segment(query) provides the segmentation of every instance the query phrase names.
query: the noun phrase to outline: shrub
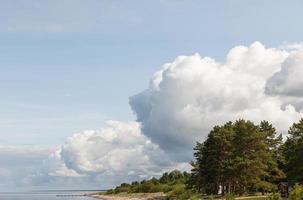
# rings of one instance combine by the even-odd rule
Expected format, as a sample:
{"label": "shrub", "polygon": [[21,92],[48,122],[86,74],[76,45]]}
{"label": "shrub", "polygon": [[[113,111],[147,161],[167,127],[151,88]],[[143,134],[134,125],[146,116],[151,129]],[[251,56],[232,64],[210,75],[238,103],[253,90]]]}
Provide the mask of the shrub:
{"label": "shrub", "polygon": [[151,192],[153,187],[154,187],[154,184],[152,182],[148,181],[147,181],[143,183],[140,188],[141,192],[146,193],[150,193]]}
{"label": "shrub", "polygon": [[191,190],[187,189],[186,188],[184,184],[176,184],[173,189],[169,192],[168,193],[168,199],[172,199],[185,200],[195,200],[199,199],[199,198],[198,194]]}
{"label": "shrub", "polygon": [[[178,193],[179,188],[181,185],[182,191],[187,191],[185,188],[185,183],[186,181],[189,177],[189,173],[185,172],[182,173],[182,172],[175,170],[169,173],[164,173],[159,179],[155,178],[154,177],[148,180],[142,180],[141,182],[135,181],[130,184],[128,183],[123,183],[119,186],[112,190],[107,191],[107,194],[130,193],[148,193],[161,192],[166,193],[170,192],[174,190],[174,193]],[[186,195],[182,193],[178,194],[180,195]]]}
{"label": "shrub", "polygon": [[274,192],[272,193],[269,195],[268,195],[266,199],[269,200],[282,200],[281,194],[279,193]]}
{"label": "shrub", "polygon": [[259,189],[257,190],[263,193],[270,192],[277,190],[277,186],[276,186],[273,184],[265,181],[261,181],[259,182],[255,185],[256,189]]}
{"label": "shrub", "polygon": [[224,197],[225,199],[226,200],[234,200],[235,198],[236,197],[232,194],[228,194]]}
{"label": "shrub", "polygon": [[291,190],[289,197],[289,200],[302,200],[303,198],[303,187],[298,184],[294,184],[296,185],[292,188],[292,192]]}
{"label": "shrub", "polygon": [[116,192],[112,189],[110,189],[106,191],[106,194],[114,194]]}
{"label": "shrub", "polygon": [[210,195],[210,197],[209,195],[207,199],[210,200],[214,200],[214,196],[212,195]]}

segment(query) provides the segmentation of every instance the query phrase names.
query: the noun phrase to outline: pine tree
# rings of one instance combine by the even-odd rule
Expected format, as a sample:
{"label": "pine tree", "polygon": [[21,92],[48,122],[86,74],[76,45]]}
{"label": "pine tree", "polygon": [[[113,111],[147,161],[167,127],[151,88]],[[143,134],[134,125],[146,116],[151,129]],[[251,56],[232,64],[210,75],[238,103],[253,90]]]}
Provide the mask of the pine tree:
{"label": "pine tree", "polygon": [[262,192],[271,190],[274,188],[274,184],[277,184],[281,179],[285,178],[285,175],[281,168],[282,163],[284,162],[284,158],[281,149],[283,143],[282,136],[281,134],[277,136],[276,129],[267,121],[262,121],[259,126],[259,130],[262,134],[266,145],[266,149],[269,154],[268,156],[267,163],[267,175],[261,178],[261,183],[260,181],[259,187],[262,191]]}
{"label": "pine tree", "polygon": [[195,147],[194,148],[194,156],[195,160],[190,162],[191,166],[192,166],[190,178],[186,184],[188,188],[196,190],[198,193],[202,193],[203,184],[202,180],[203,176],[202,171],[203,165],[202,160],[203,162],[202,148],[203,150],[203,143],[201,143],[197,142]]}
{"label": "pine tree", "polygon": [[209,194],[217,194],[220,186],[225,186],[229,180],[228,174],[230,173],[228,168],[229,162],[228,161],[230,157],[232,151],[231,150],[232,128],[232,123],[230,122],[222,126],[215,126],[209,134],[207,138],[204,143],[197,143],[194,154],[195,160],[192,164],[193,166],[192,174],[191,183],[194,183],[198,191],[203,191]]}
{"label": "pine tree", "polygon": [[289,180],[292,185],[298,182],[303,184],[303,117],[298,123],[294,123],[290,128],[288,132],[289,136],[286,141],[284,145],[285,167],[285,171],[287,175],[287,179]]}
{"label": "pine tree", "polygon": [[188,181],[188,186],[196,189],[199,193],[217,194],[220,188],[223,193],[236,193],[238,194],[260,190],[264,192],[272,189],[277,182],[283,177],[283,173],[279,166],[279,162],[283,163],[283,157],[281,154],[282,135],[277,136],[275,128],[267,121],[263,121],[260,125],[256,125],[250,121],[239,120],[234,123],[229,122],[222,126],[215,126],[210,132],[206,140],[202,143],[197,143],[194,149],[194,156],[195,160],[191,163],[193,165],[191,176]]}
{"label": "pine tree", "polygon": [[262,177],[267,175],[267,165],[266,161],[269,157],[269,153],[267,151],[265,142],[263,137],[257,126],[252,123],[253,122],[243,120],[239,120],[235,122],[234,126],[235,136],[234,134],[233,145],[235,150],[233,154],[233,164],[237,173],[237,189],[239,193],[243,193],[247,192],[252,189],[256,188]]}

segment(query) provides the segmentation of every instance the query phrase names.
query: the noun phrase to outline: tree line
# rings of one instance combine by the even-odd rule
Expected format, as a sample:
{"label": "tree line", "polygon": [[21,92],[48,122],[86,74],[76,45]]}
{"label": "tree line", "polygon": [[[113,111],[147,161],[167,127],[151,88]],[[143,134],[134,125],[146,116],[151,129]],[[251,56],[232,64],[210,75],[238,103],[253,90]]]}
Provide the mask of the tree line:
{"label": "tree line", "polygon": [[283,139],[282,134],[278,134],[275,127],[267,121],[262,121],[259,125],[247,120],[240,119],[234,122],[228,122],[222,125],[213,126],[206,139],[202,142],[197,142],[194,148],[194,159],[191,163],[192,169],[190,173],[182,172],[176,170],[169,173],[164,173],[161,177],[144,180],[140,182],[124,183],[112,190],[108,190],[107,194],[112,194],[124,192],[129,193],[148,192],[163,192],[167,194],[168,199],[196,199],[202,195],[217,195],[219,194],[224,196],[249,194],[254,193],[273,193],[273,199],[278,199],[280,194],[272,192],[278,192],[278,187],[281,182],[288,184],[294,188],[292,195],[299,195],[298,199],[303,199],[303,188],[297,184],[303,184],[303,118],[298,122],[293,124],[289,129],[287,136]]}
{"label": "tree line", "polygon": [[192,190],[188,189],[186,185],[190,178],[190,173],[186,172],[182,172],[175,170],[170,172],[166,172],[158,178],[154,177],[148,180],[143,180],[139,182],[135,181],[131,183],[123,183],[115,188],[107,191],[106,194],[111,195],[111,194],[128,193],[154,193],[161,192],[166,194],[165,199],[198,199],[198,195]]}
{"label": "tree line", "polygon": [[210,132],[204,142],[198,142],[194,148],[194,161],[190,164],[193,166],[188,186],[199,193],[214,194],[240,194],[256,192],[263,192],[261,193],[276,191],[279,183],[283,181],[293,185],[296,183],[303,183],[303,119],[291,126],[288,132],[287,139],[283,142],[282,134],[277,134],[276,129],[267,121],[263,121],[257,125],[252,122],[240,119],[234,122],[228,122],[223,125],[214,127]]}

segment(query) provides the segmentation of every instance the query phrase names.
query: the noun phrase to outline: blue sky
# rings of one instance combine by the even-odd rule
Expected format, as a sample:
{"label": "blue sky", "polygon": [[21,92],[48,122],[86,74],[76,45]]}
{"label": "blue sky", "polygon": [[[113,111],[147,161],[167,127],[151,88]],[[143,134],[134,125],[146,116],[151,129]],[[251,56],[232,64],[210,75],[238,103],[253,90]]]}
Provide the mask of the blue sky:
{"label": "blue sky", "polygon": [[[35,163],[46,159],[55,146],[63,145],[68,137],[84,130],[105,128],[102,132],[105,138],[113,132],[120,138],[122,147],[115,147],[115,140],[110,149],[106,149],[103,140],[99,141],[100,146],[86,148],[86,141],[95,140],[83,133],[66,142],[60,151],[72,152],[71,158],[83,155],[82,150],[93,157],[102,150],[110,154],[112,149],[126,148],[122,153],[128,152],[129,145],[124,137],[123,127],[129,131],[135,144],[141,145],[150,138],[155,144],[155,150],[163,143],[168,144],[180,141],[195,140],[196,136],[169,135],[169,131],[178,129],[180,124],[172,121],[177,116],[159,112],[158,118],[153,119],[146,116],[139,120],[145,127],[142,135],[132,134],[142,131],[137,124],[124,122],[137,120],[137,116],[146,114],[140,106],[145,97],[140,95],[133,99],[132,109],[129,104],[129,98],[145,90],[148,86],[152,76],[156,71],[161,69],[164,63],[171,62],[179,55],[192,55],[197,52],[203,57],[208,56],[224,63],[226,55],[231,48],[238,45],[249,46],[252,52],[263,52],[252,59],[253,66],[259,66],[259,59],[269,60],[264,66],[270,67],[271,73],[279,71],[270,64],[278,62],[270,56],[279,57],[279,67],[286,56],[280,52],[273,53],[262,46],[273,47],[303,41],[302,10],[303,2],[299,0],[286,1],[282,0],[155,0],[42,0],[0,0],[0,155],[3,161],[0,165],[0,176],[7,178],[0,185],[11,189],[8,183],[14,185],[14,179],[19,183],[24,176],[38,170],[29,162],[23,175],[19,167],[24,165],[22,159],[28,151]],[[67,171],[65,164],[58,164],[57,175],[82,175],[89,172],[79,170],[83,164],[80,158]],[[274,121],[276,113],[290,112],[282,120],[287,125],[302,113],[282,108],[282,112],[279,103],[274,112],[268,111]],[[151,102],[161,111],[163,105],[177,113],[184,108],[170,108],[175,102],[166,98],[156,101],[157,95],[151,93]],[[165,166],[181,166],[180,159],[171,154],[170,150],[160,149],[160,153],[166,152],[170,160]],[[174,94],[176,99],[182,97],[191,103],[186,97],[192,95],[186,92],[195,86],[182,91],[167,90],[163,94]],[[126,173],[134,174],[132,169],[123,169],[116,177],[111,184],[119,183]],[[145,163],[152,169],[163,170],[163,163],[156,156],[155,163]],[[92,175],[83,185],[96,188],[100,182]],[[185,130],[196,131],[195,121],[188,118],[184,124]],[[134,170],[137,179],[148,168],[140,167]],[[302,109],[301,97],[292,102],[298,111]],[[83,144],[82,149],[73,149],[73,141]],[[277,84],[276,78],[267,75],[262,80],[271,77],[272,86]],[[147,130],[159,124],[160,128],[154,132]],[[60,178],[52,185],[65,184]],[[118,120],[119,122],[107,124],[106,120]],[[205,97],[202,92],[193,98]],[[139,155],[128,155],[130,160]],[[90,169],[96,174],[101,169]],[[188,57],[190,63],[197,57]],[[150,158],[159,153],[150,152]],[[282,102],[283,107],[288,103],[288,99]],[[211,86],[197,85],[205,89]],[[268,97],[264,98],[262,102],[268,102]],[[65,161],[62,153],[60,162]],[[235,53],[235,57],[244,55]],[[163,133],[161,127],[167,128]],[[252,43],[257,40],[263,43]],[[118,166],[110,166],[113,170]],[[225,113],[224,109],[218,116]],[[48,181],[54,180],[47,176]],[[274,95],[280,92],[272,91]],[[248,95],[243,95],[244,100]],[[99,132],[93,132],[98,136]]]}
{"label": "blue sky", "polygon": [[0,8],[0,78],[1,82],[0,105],[0,143],[5,144],[58,144],[67,136],[82,130],[99,128],[106,119],[129,120],[135,119],[128,105],[128,98],[147,87],[150,76],[165,63],[169,62],[179,55],[190,55],[196,52],[222,60],[228,49],[237,44],[249,44],[256,40],[260,41],[269,46],[275,46],[285,42],[300,41],[303,34],[301,1],[290,1],[286,5],[285,1],[239,1],[234,0],[220,1],[175,0],[139,1],[78,1],[33,1],[2,0]]}

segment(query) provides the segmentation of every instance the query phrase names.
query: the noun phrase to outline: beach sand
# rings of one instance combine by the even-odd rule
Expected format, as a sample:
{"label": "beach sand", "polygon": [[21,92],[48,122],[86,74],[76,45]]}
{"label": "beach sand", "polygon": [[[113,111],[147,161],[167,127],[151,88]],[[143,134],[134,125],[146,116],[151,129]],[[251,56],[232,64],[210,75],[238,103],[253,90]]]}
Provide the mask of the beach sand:
{"label": "beach sand", "polygon": [[89,195],[91,197],[106,200],[161,200],[165,198],[165,197],[164,193],[132,193],[134,194],[122,193],[113,195],[95,194],[97,193]]}

